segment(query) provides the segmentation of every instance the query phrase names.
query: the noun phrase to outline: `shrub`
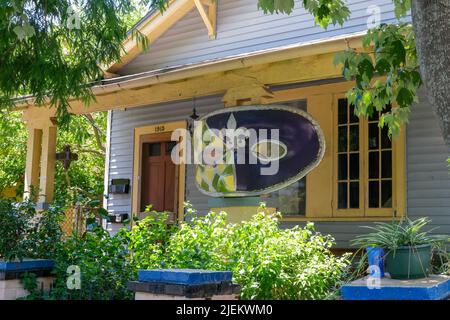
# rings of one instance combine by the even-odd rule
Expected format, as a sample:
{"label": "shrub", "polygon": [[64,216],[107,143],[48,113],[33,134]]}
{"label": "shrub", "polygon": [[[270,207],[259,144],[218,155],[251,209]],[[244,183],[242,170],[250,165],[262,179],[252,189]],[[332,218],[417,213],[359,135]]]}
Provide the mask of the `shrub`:
{"label": "shrub", "polygon": [[[133,247],[133,253],[136,265],[151,268],[195,268],[215,270],[228,270],[233,272],[234,281],[242,286],[241,297],[245,299],[324,299],[343,278],[349,264],[347,257],[336,257],[329,250],[333,243],[333,238],[315,232],[312,223],[303,228],[299,227],[284,230],[279,228],[279,214],[266,214],[261,211],[249,221],[238,224],[226,224],[226,213],[212,213],[200,218],[192,218],[190,222],[184,222],[167,238],[155,246],[153,234],[141,240],[143,244]],[[131,237],[139,238],[142,231],[138,226],[131,231]]]}
{"label": "shrub", "polygon": [[168,225],[169,213],[151,211],[149,216],[139,221],[127,235],[129,243],[129,248],[133,253],[131,256],[131,263],[135,269],[151,269],[162,265],[161,261],[158,261],[163,255],[165,245],[168,243],[170,237],[178,228],[174,225]]}
{"label": "shrub", "polygon": [[[126,246],[127,242],[127,233],[124,229],[114,236],[110,236],[109,233],[100,227],[95,227],[92,231],[85,233],[82,237],[72,236],[60,244],[57,256],[56,254],[54,274],[56,278],[55,286],[48,299],[98,300],[115,300],[132,299],[132,294],[127,289],[127,283],[136,276],[129,264],[129,253]],[[68,288],[67,284],[71,281],[71,274],[68,270],[72,266],[76,267],[80,272],[80,288]]]}
{"label": "shrub", "polygon": [[61,210],[57,207],[52,207],[48,210],[37,214],[34,203],[27,201],[16,203],[9,200],[0,200],[0,259],[9,261],[16,260],[22,260],[25,258],[52,258],[55,254],[57,245],[61,238],[60,222],[62,217]]}

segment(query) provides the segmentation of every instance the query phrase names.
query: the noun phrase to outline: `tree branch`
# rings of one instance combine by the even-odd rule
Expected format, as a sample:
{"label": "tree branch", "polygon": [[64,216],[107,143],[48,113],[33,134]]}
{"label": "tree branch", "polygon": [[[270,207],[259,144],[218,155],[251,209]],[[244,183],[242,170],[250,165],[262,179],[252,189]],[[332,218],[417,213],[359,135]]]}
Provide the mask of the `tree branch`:
{"label": "tree branch", "polygon": [[106,152],[106,148],[102,142],[101,136],[105,136],[105,135],[97,125],[93,117],[92,118],[92,114],[86,114],[83,116],[87,119],[91,126],[94,132],[95,137],[97,145],[99,148],[99,149],[103,151],[103,156]]}

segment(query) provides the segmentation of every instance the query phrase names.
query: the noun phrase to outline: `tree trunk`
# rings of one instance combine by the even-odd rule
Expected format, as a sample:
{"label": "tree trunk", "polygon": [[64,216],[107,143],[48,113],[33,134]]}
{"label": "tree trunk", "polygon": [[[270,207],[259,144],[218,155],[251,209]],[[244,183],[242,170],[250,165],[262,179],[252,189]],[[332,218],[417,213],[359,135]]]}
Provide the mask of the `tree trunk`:
{"label": "tree trunk", "polygon": [[443,137],[448,147],[450,148],[450,0],[412,0],[412,14],[413,26],[416,38],[416,46],[420,64],[420,68],[429,99],[434,111],[438,118]]}

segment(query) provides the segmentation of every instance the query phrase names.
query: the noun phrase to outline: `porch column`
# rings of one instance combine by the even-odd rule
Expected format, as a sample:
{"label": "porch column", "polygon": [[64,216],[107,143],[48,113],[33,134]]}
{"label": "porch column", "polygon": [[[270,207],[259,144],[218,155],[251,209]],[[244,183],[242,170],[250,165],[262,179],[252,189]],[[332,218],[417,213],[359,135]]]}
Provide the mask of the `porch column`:
{"label": "porch column", "polygon": [[56,126],[47,126],[43,128],[41,163],[40,186],[39,207],[41,209],[46,209],[47,205],[53,200],[54,186],[55,167],[56,157],[56,134],[57,130]]}
{"label": "porch column", "polygon": [[28,127],[28,137],[27,146],[26,163],[24,183],[24,195],[23,197],[25,200],[30,198],[32,188],[38,192],[39,184],[40,162],[41,152],[42,134],[42,130],[32,127]]}

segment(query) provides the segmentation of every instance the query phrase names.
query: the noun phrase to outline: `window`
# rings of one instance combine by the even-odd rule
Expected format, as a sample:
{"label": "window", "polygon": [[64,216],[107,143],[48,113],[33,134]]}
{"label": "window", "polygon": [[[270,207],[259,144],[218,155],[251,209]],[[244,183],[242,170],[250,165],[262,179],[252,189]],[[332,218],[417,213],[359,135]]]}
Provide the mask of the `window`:
{"label": "window", "polygon": [[[261,197],[262,201],[266,202],[269,207],[275,207],[278,211],[282,212],[284,216],[300,216],[302,217],[306,215],[306,178],[304,178],[282,189]],[[307,111],[307,102],[304,98],[303,100],[299,100],[282,103],[280,104]]]}
{"label": "window", "polygon": [[347,99],[338,99],[335,123],[337,130],[336,159],[335,186],[336,216],[347,217],[356,216],[360,217],[369,216],[392,216],[394,212],[394,171],[393,144],[389,137],[386,128],[379,128],[378,123],[380,114],[376,113],[368,119],[358,118],[354,113],[354,107],[348,104]]}

